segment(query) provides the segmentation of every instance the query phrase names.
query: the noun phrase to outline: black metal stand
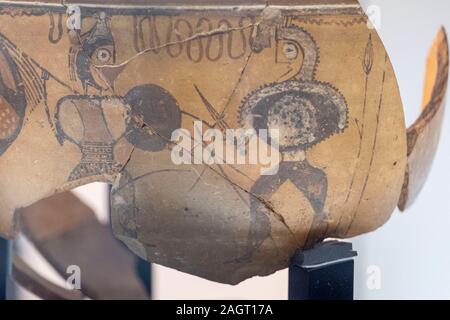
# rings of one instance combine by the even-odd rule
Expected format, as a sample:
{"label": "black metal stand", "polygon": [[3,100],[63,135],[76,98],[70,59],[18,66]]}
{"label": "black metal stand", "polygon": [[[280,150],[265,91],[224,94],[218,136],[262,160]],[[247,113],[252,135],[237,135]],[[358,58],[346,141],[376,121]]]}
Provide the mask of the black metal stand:
{"label": "black metal stand", "polygon": [[353,249],[351,243],[333,241],[329,241],[321,244],[310,250],[299,252],[293,257],[289,271],[289,300],[353,300],[354,294],[354,257],[358,255]]}
{"label": "black metal stand", "polygon": [[139,258],[137,258],[137,271],[140,278],[146,290],[150,297],[152,297],[152,276],[151,272],[152,268],[151,263]]}
{"label": "black metal stand", "polygon": [[0,300],[7,300],[7,285],[9,277],[11,270],[11,242],[0,238]]}

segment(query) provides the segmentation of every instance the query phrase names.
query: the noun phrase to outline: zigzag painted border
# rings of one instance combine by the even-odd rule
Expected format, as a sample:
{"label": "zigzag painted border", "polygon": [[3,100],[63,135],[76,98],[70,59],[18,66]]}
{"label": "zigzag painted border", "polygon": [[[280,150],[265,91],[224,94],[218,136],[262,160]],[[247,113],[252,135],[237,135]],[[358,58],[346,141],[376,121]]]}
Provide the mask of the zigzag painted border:
{"label": "zigzag painted border", "polygon": [[291,19],[298,23],[306,24],[319,25],[332,25],[337,26],[350,27],[359,24],[367,24],[368,20],[366,16],[354,17],[350,17],[346,20],[342,18],[330,17],[324,18],[323,16],[319,17],[303,17],[295,16]]}

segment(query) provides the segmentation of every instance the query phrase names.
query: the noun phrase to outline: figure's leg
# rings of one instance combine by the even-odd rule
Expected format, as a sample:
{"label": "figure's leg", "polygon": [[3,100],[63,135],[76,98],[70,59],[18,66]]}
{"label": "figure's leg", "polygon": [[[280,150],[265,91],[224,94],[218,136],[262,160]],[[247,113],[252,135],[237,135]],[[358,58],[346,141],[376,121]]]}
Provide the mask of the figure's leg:
{"label": "figure's leg", "polygon": [[253,186],[251,190],[252,196],[250,202],[250,217],[251,215],[250,228],[248,238],[248,247],[247,252],[244,258],[247,259],[251,259],[252,254],[260,247],[264,240],[268,238],[271,234],[270,211],[264,203],[271,195],[275,193],[285,180],[276,174],[275,176],[261,176]]}
{"label": "figure's leg", "polygon": [[327,195],[328,181],[326,174],[320,169],[312,167],[308,162],[305,161],[301,163],[290,163],[290,165],[284,167],[282,173],[283,177],[288,177],[294,184],[305,196],[311,204],[315,212],[311,226],[306,240],[305,247],[310,247],[321,240],[324,236],[328,225],[327,221],[328,217],[324,210]]}

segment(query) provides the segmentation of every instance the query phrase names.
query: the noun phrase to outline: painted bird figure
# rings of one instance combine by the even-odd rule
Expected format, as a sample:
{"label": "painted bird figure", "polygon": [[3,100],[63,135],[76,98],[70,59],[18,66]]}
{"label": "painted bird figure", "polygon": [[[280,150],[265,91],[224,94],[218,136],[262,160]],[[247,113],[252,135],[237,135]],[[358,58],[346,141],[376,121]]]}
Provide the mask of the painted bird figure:
{"label": "painted bird figure", "polygon": [[109,88],[109,84],[103,79],[98,71],[97,67],[101,66],[114,64],[116,56],[115,42],[110,29],[109,17],[102,11],[97,17],[97,21],[92,29],[85,34],[81,36],[81,46],[77,48],[72,47],[69,56],[69,67],[71,70],[72,80],[74,80],[75,75],[81,81],[84,93],[87,94],[90,86],[100,93]]}

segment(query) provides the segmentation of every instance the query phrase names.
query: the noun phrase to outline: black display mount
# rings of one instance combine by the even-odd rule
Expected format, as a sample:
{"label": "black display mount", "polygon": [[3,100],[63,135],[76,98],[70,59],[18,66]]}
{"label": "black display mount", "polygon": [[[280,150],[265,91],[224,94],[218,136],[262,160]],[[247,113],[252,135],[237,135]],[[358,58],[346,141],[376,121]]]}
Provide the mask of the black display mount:
{"label": "black display mount", "polygon": [[7,288],[12,265],[11,258],[11,241],[5,240],[0,237],[0,300],[7,300]]}
{"label": "black display mount", "polygon": [[354,296],[354,259],[357,255],[357,252],[353,250],[352,244],[347,242],[331,241],[327,241],[320,244],[309,250],[302,251],[298,251],[292,260],[289,270],[289,300],[353,300]]}

